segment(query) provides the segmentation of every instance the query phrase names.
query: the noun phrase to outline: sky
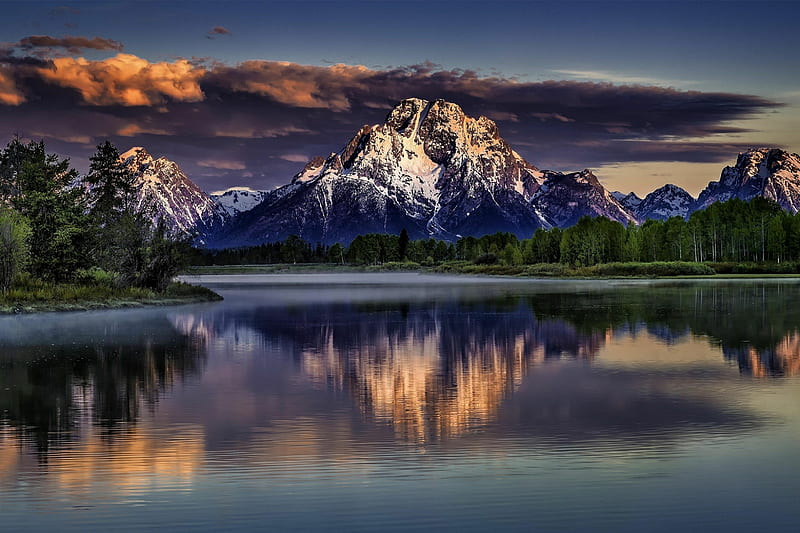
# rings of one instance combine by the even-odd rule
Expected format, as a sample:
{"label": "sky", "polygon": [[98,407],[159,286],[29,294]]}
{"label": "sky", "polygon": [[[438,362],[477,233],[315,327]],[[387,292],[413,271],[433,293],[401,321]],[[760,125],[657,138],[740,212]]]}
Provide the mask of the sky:
{"label": "sky", "polygon": [[405,97],[441,98],[458,103],[468,115],[491,117],[508,143],[538,168],[565,171],[592,168],[608,189],[643,194],[670,182],[696,195],[746,148],[769,146],[800,152],[800,74],[796,31],[800,2],[581,2],[463,1],[274,2],[266,1],[76,2],[0,1],[0,143],[15,136],[44,141],[49,150],[69,158],[83,172],[97,144],[109,138],[122,152],[135,145],[176,161],[203,190],[214,191],[237,185],[266,190],[287,183],[310,158],[340,150],[363,124],[381,123],[394,104]]}

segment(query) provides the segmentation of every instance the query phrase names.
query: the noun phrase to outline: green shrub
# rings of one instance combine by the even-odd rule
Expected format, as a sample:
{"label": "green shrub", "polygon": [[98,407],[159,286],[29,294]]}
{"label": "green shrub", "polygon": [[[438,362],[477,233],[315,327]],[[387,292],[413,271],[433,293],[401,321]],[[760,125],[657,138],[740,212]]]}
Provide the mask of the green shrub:
{"label": "green shrub", "polygon": [[487,253],[479,256],[474,260],[474,264],[479,265],[492,265],[498,263],[498,258],[496,254],[492,253]]}
{"label": "green shrub", "polygon": [[412,261],[400,261],[396,262],[387,262],[380,265],[367,266],[367,271],[395,271],[418,270],[422,267],[419,263]]}
{"label": "green shrub", "polygon": [[685,262],[659,262],[637,263],[633,262],[623,263],[607,263],[594,266],[589,269],[596,275],[603,276],[641,276],[645,277],[666,276],[699,275],[712,275],[716,273],[711,267],[703,263]]}
{"label": "green shrub", "polygon": [[524,273],[526,276],[537,277],[550,277],[554,276],[558,277],[576,275],[576,270],[564,264],[558,263],[538,263],[536,264],[525,266]]}
{"label": "green shrub", "polygon": [[92,267],[88,269],[80,269],[76,272],[75,279],[76,282],[81,284],[96,285],[115,285],[117,282],[117,274],[106,271],[98,267]]}

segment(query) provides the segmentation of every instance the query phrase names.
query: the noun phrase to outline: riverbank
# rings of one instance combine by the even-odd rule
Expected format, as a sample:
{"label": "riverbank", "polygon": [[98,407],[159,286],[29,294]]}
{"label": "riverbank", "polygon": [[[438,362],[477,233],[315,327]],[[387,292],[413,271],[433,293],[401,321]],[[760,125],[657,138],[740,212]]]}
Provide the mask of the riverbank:
{"label": "riverbank", "polygon": [[141,288],[120,288],[105,284],[61,284],[37,282],[23,285],[13,289],[5,296],[0,296],[0,315],[45,312],[82,311],[87,310],[176,305],[205,302],[220,301],[222,297],[208,288],[181,282],[171,283],[163,293]]}
{"label": "riverbank", "polygon": [[342,273],[367,272],[410,272],[534,278],[581,279],[703,278],[720,279],[763,278],[800,278],[800,273],[769,271],[773,265],[715,263],[711,264],[686,262],[618,263],[601,264],[588,267],[578,267],[561,264],[505,265],[500,264],[482,265],[464,261],[452,261],[434,265],[422,265],[411,262],[392,262],[379,265],[299,264],[234,265],[196,266],[189,268],[184,274],[192,275],[283,274]]}

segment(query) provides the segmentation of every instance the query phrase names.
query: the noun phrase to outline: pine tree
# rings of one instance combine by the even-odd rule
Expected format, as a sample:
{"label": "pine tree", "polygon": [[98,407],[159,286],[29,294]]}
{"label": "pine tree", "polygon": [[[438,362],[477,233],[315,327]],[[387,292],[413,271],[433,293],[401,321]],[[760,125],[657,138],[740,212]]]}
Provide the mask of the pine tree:
{"label": "pine tree", "polygon": [[408,254],[409,236],[407,231],[404,227],[401,231],[399,236],[398,249],[399,261],[406,261]]}
{"label": "pine tree", "polygon": [[71,278],[77,269],[88,265],[86,252],[89,225],[86,215],[85,197],[82,189],[75,186],[78,175],[70,166],[69,161],[47,153],[43,142],[32,142],[25,144],[15,137],[0,155],[0,177],[11,205],[30,222],[31,273],[39,277],[61,281]]}

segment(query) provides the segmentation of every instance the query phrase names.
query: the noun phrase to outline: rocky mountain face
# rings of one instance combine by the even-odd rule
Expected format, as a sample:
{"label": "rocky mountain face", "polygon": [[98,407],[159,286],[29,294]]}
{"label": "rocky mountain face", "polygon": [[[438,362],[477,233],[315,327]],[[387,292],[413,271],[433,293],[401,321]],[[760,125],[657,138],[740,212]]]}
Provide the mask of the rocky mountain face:
{"label": "rocky mountain face", "polygon": [[537,228],[551,226],[548,217],[531,202],[544,180],[544,173],[518,155],[500,136],[494,122],[484,117],[474,118],[466,116],[458,105],[441,100],[406,99],[399,103],[389,114],[383,124],[362,127],[344,148],[325,159],[313,159],[289,184],[277,190],[256,208],[239,216],[216,246],[247,245],[282,239],[295,233],[312,242],[348,242],[360,234],[371,232],[399,233],[404,227],[412,238],[436,237],[446,239],[504,231],[527,237]]}
{"label": "rocky mountain face", "polygon": [[214,202],[232,217],[241,213],[252,209],[266,199],[270,192],[254,190],[246,187],[233,187],[222,191],[214,192],[209,195]]}
{"label": "rocky mountain face", "polygon": [[739,155],[736,165],[724,169],[719,181],[710,183],[696,200],[679,186],[666,185],[641,198],[633,193],[608,192],[590,170],[568,173],[539,170],[516,153],[500,136],[495,123],[485,117],[473,118],[465,115],[458,105],[441,100],[407,99],[399,103],[381,124],[362,127],[344,148],[326,158],[313,158],[286,186],[267,192],[237,187],[209,196],[202,191],[170,160],[150,156],[142,147],[133,148],[121,156],[137,175],[140,205],[151,204],[176,232],[200,234],[199,243],[215,247],[247,246],[284,239],[293,233],[311,242],[349,243],[355,236],[369,232],[397,233],[406,228],[411,238],[436,238],[450,240],[463,236],[507,231],[527,239],[538,227],[571,227],[581,216],[604,216],[625,224],[679,216],[684,217],[717,201],[739,198],[748,200],[756,196],[769,197],[794,214],[800,207],[800,156],[777,149],[753,149]]}
{"label": "rocky mountain face", "polygon": [[610,194],[630,213],[635,213],[639,205],[642,201],[642,198],[639,197],[633,192],[626,194],[619,191],[615,191]]}
{"label": "rocky mountain face", "polygon": [[724,168],[719,181],[712,182],[702,191],[693,207],[693,210],[703,209],[715,202],[736,198],[747,200],[760,196],[774,200],[784,209],[795,214],[800,208],[800,156],[778,149],[761,148],[749,150],[740,154],[735,165]]}
{"label": "rocky mountain face", "polygon": [[632,211],[638,221],[643,222],[649,219],[665,220],[671,217],[677,216],[685,218],[692,212],[692,208],[695,203],[695,199],[689,193],[679,186],[668,184],[650,193],[634,207]]}
{"label": "rocky mountain face", "polygon": [[636,223],[635,217],[610,193],[602,186],[594,174],[587,169],[580,172],[569,173],[545,172],[546,179],[532,198],[532,202],[555,226],[566,227],[573,225],[583,216],[589,216],[593,217],[602,216],[618,221],[624,224]]}
{"label": "rocky mountain face", "polygon": [[230,216],[184,174],[176,163],[163,157],[155,159],[142,147],[134,147],[121,155],[122,160],[135,173],[137,192],[137,208],[152,207],[155,211],[157,218],[162,218],[170,229],[176,233],[198,235],[199,242],[204,242],[210,236],[221,230],[230,221]]}

